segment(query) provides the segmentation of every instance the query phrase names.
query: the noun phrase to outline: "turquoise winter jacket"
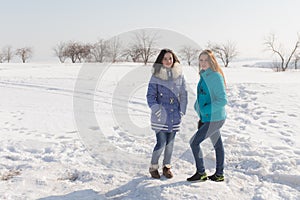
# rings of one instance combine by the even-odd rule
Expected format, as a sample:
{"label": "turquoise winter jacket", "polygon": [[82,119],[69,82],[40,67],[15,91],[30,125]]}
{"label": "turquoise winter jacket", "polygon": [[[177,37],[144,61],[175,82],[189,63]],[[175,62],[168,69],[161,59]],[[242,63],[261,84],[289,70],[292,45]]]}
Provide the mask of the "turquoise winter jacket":
{"label": "turquoise winter jacket", "polygon": [[227,103],[227,98],[224,80],[221,74],[217,72],[214,72],[210,67],[206,70],[201,70],[200,75],[200,80],[197,87],[197,99],[194,105],[196,111],[202,122],[207,122],[225,120],[226,116],[225,106]]}

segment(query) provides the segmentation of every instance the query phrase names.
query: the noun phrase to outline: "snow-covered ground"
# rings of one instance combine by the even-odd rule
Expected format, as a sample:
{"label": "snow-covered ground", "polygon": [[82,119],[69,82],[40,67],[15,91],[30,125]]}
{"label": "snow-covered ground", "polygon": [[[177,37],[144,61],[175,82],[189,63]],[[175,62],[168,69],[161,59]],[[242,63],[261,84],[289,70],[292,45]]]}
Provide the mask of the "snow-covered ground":
{"label": "snow-covered ground", "polygon": [[[190,138],[196,131],[197,116],[192,107],[195,99],[195,91],[198,80],[197,70],[193,67],[184,67],[189,93],[188,115],[184,116],[181,132],[176,136],[173,158],[173,179],[152,180],[148,172],[151,153],[155,143],[155,134],[150,129],[149,117],[150,111],[147,106],[145,96],[151,67],[127,63],[104,66],[72,64],[0,64],[0,89],[1,93],[0,108],[0,199],[41,199],[45,200],[70,199],[266,199],[300,199],[300,106],[299,102],[300,96],[300,71],[274,72],[269,69],[247,68],[236,66],[224,70],[226,77],[229,102],[227,107],[228,117],[222,131],[226,159],[225,182],[218,183],[210,181],[199,183],[190,183],[185,180],[195,172],[194,160],[188,144]],[[214,173],[215,158],[212,145],[209,139],[202,144],[205,162],[208,174]]]}

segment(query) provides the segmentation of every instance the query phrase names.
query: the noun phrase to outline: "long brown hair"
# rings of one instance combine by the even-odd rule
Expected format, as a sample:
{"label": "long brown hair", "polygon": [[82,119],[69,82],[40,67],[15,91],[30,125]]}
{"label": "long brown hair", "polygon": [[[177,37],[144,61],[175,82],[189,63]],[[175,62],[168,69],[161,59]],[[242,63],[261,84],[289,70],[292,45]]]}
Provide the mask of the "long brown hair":
{"label": "long brown hair", "polygon": [[161,68],[163,65],[162,66],[162,61],[164,57],[165,54],[167,53],[171,53],[173,58],[173,61],[172,68],[176,62],[179,63],[180,63],[179,59],[178,58],[172,50],[168,49],[162,49],[159,54],[156,60],[153,65],[154,69],[154,74],[155,74],[159,73]]}
{"label": "long brown hair", "polygon": [[200,53],[199,57],[199,59],[201,55],[207,55],[209,60],[210,66],[213,71],[218,72],[221,74],[224,80],[224,84],[226,85],[225,77],[223,72],[221,68],[216,59],[216,58],[211,50],[207,49],[205,50],[204,50]]}

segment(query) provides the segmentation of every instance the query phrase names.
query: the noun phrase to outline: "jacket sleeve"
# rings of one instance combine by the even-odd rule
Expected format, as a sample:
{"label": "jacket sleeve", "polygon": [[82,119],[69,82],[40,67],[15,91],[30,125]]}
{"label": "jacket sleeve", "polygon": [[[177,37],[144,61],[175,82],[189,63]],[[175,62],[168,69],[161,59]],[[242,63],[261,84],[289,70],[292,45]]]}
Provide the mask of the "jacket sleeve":
{"label": "jacket sleeve", "polygon": [[201,120],[201,118],[200,107],[198,99],[198,94],[199,96],[198,92],[198,88],[200,83],[200,79],[197,85],[197,87],[196,100],[194,104],[194,109],[197,113],[197,114]]}
{"label": "jacket sleeve", "polygon": [[186,82],[184,77],[182,77],[182,83],[180,93],[180,110],[185,116],[187,107],[188,99],[188,95],[186,87]]}
{"label": "jacket sleeve", "polygon": [[155,112],[159,110],[159,105],[157,101],[157,84],[154,79],[153,76],[152,76],[148,85],[147,95],[146,96],[148,105],[151,109],[151,110]]}
{"label": "jacket sleeve", "polygon": [[201,119],[200,110],[200,108],[199,103],[197,98],[194,104],[194,108],[197,113],[199,118]]}
{"label": "jacket sleeve", "polygon": [[221,76],[218,72],[217,76],[215,76],[214,80],[212,80],[213,85],[210,90],[211,99],[211,103],[210,104],[206,104],[201,111],[201,115],[203,115],[213,113],[222,109],[227,103],[227,98],[225,86],[224,81],[222,75]]}

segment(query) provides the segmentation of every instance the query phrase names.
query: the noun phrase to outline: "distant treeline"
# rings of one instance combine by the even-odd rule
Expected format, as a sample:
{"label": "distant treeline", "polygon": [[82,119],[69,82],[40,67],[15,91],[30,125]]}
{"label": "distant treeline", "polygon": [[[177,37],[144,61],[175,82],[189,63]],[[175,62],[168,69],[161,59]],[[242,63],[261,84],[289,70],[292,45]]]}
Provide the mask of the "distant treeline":
{"label": "distant treeline", "polygon": [[[149,62],[153,62],[153,60],[160,50],[157,45],[158,38],[161,37],[156,33],[148,32],[144,30],[141,30],[133,33],[131,40],[124,45],[125,42],[116,36],[108,40],[100,39],[94,43],[89,43],[74,41],[61,42],[53,48],[53,52],[62,64],[68,60],[73,63],[90,62],[96,62],[100,63],[105,62],[140,62],[146,64]],[[297,64],[300,58],[300,54],[299,50],[300,44],[300,38],[299,34],[295,45],[290,54],[286,55],[282,49],[282,45],[276,45],[275,34],[270,34],[265,40],[264,44],[267,50],[271,51],[281,61],[275,60],[273,67],[277,69],[277,71],[285,71],[290,66],[292,66],[291,61],[293,61],[295,69],[297,69]],[[224,67],[228,67],[230,62],[237,57],[238,53],[236,46],[233,42],[229,41],[221,44],[209,42],[205,48],[209,48],[215,53],[216,57],[220,60]],[[0,52],[0,63],[5,62],[10,62],[14,56],[19,57],[23,63],[27,62],[29,58],[31,58],[33,54],[33,49],[30,47],[24,47],[13,50],[11,46],[5,46]],[[178,55],[181,60],[189,65],[193,64],[197,64],[199,52],[203,49],[196,48],[190,45],[183,45],[178,51]]]}

